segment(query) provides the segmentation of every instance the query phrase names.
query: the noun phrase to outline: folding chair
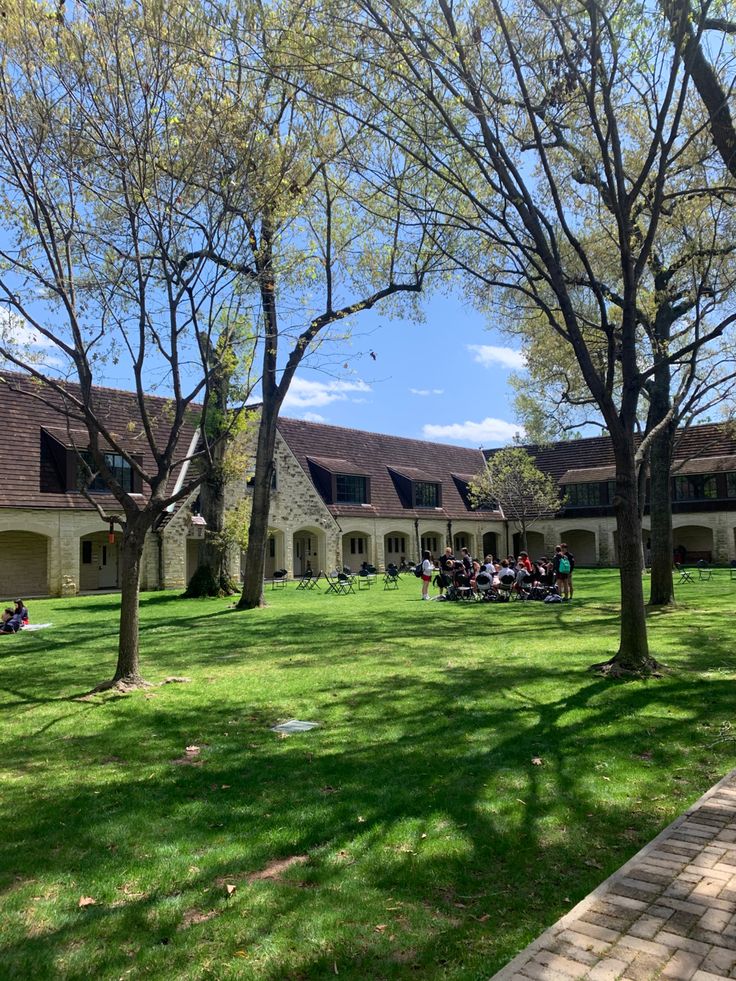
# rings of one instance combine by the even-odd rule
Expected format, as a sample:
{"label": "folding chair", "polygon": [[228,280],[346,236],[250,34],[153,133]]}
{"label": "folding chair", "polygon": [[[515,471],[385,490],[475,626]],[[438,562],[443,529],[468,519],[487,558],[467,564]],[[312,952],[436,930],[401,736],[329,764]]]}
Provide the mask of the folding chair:
{"label": "folding chair", "polygon": [[393,565],[388,565],[383,578],[384,590],[398,589],[399,583],[399,576],[398,569]]}
{"label": "folding chair", "polygon": [[271,582],[272,590],[286,588],[287,582],[287,569],[280,569],[274,571]]}
{"label": "folding chair", "polygon": [[359,590],[364,589],[369,589],[375,580],[375,575],[370,573],[366,570],[363,570],[358,573],[357,581]]}
{"label": "folding chair", "polygon": [[697,561],[696,565],[698,570],[698,581],[710,581],[712,578],[712,571],[708,564],[705,560],[702,559]]}
{"label": "folding chair", "polygon": [[508,576],[500,579],[497,589],[499,596],[507,600],[510,600],[513,592],[513,588],[515,584],[515,579]]}
{"label": "folding chair", "polygon": [[318,580],[322,574],[321,571],[316,574],[312,573],[306,574],[302,577],[297,586],[297,590],[306,590],[313,589],[318,586]]}
{"label": "folding chair", "polygon": [[675,568],[680,575],[680,577],[676,585],[688,583],[694,584],[694,580],[689,570],[683,566],[675,562]]}
{"label": "folding chair", "polygon": [[355,593],[354,586],[355,577],[344,572],[339,572],[337,578],[342,587],[342,591],[346,593]]}
{"label": "folding chair", "polygon": [[[323,573],[327,582],[328,586],[326,593],[343,594],[347,592],[347,590],[343,582],[338,577],[338,575],[331,575],[327,573]],[[341,573],[340,575],[345,575]]]}

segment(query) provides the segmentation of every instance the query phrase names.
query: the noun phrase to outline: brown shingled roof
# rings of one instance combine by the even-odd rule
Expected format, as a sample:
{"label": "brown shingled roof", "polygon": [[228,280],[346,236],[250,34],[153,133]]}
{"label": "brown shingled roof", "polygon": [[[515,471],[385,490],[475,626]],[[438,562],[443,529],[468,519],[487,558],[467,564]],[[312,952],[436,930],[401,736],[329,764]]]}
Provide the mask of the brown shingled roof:
{"label": "brown shingled roof", "polygon": [[[371,512],[380,517],[440,517],[456,519],[487,520],[489,512],[469,510],[454,474],[478,474],[485,465],[483,454],[478,450],[286,418],[280,418],[278,426],[280,433],[306,473],[310,473],[308,459],[346,460],[354,469],[347,472],[362,474],[370,478],[371,494]],[[395,482],[391,477],[390,468],[412,479],[440,483],[442,488],[442,508],[404,508]],[[333,515],[363,515],[368,509],[361,505],[327,504]]]}
{"label": "brown shingled roof", "polygon": [[[529,445],[524,447],[534,458],[539,469],[552,475],[558,483],[568,483],[612,479],[615,474],[615,464],[611,442],[609,436],[602,436],[568,440],[547,446]],[[672,472],[712,472],[724,468],[723,459],[736,457],[736,441],[732,427],[717,422],[685,428],[678,435],[675,451],[675,465]],[[598,468],[603,476],[591,477],[585,473]],[[484,451],[487,459],[497,450]],[[729,465],[725,468],[736,469],[736,459],[733,467]],[[676,461],[683,461],[679,468]]]}
{"label": "brown shingled roof", "polygon": [[[92,511],[93,507],[78,491],[65,491],[62,477],[53,461],[44,458],[42,471],[41,443],[44,429],[61,447],[86,446],[89,441],[84,426],[75,418],[66,424],[61,397],[21,374],[0,371],[0,418],[6,438],[13,442],[13,451],[4,455],[2,479],[0,483],[0,507],[51,508],[77,508]],[[98,413],[112,432],[121,434],[120,442],[128,452],[140,456],[144,469],[155,472],[155,462],[138,417],[136,396],[132,393],[103,387],[94,387]],[[155,427],[163,440],[170,424],[168,418],[169,399],[147,396]],[[180,455],[185,456],[194,432],[192,425],[185,427],[180,444]],[[77,393],[80,387],[70,383],[67,390]],[[142,499],[148,498],[149,489],[144,483]],[[34,393],[41,394],[50,405],[36,397]],[[171,483],[172,488],[176,477],[174,473]]]}

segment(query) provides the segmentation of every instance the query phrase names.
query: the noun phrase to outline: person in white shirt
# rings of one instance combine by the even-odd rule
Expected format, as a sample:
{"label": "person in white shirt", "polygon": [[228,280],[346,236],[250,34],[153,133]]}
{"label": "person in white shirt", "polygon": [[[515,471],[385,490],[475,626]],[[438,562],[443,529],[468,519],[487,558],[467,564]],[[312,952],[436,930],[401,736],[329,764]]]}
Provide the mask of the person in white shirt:
{"label": "person in white shirt", "polygon": [[422,583],[422,600],[429,600],[428,592],[434,567],[430,551],[424,550],[422,557],[422,573],[421,577]]}

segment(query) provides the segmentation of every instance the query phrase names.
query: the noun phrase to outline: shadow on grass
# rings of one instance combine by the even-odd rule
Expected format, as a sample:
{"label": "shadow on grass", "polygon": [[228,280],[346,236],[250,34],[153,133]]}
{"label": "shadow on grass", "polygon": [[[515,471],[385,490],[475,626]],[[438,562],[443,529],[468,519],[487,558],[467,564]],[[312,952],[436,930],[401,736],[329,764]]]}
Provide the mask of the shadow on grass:
{"label": "shadow on grass", "polygon": [[[70,758],[78,772],[72,788],[48,785],[34,798],[11,782],[5,802],[14,822],[0,844],[0,885],[10,909],[19,891],[26,911],[40,888],[33,880],[67,884],[71,870],[78,894],[97,888],[95,908],[65,911],[58,924],[4,943],[0,954],[8,977],[119,977],[132,966],[149,976],[224,977],[325,977],[337,965],[341,977],[435,978],[487,976],[624,860],[663,823],[650,801],[661,791],[663,776],[685,761],[695,719],[711,705],[730,704],[732,682],[675,677],[661,683],[616,688],[599,679],[572,680],[575,670],[553,663],[536,668],[532,687],[528,665],[507,660],[436,666],[432,677],[422,679],[394,657],[392,674],[369,682],[357,677],[316,687],[312,705],[324,726],[311,734],[279,740],[263,726],[281,707],[232,693],[204,706],[171,701],[161,710],[140,695],[104,702],[108,725],[91,735],[76,734],[43,747],[46,767]],[[5,743],[4,765],[20,774],[40,764],[25,733]],[[295,853],[310,858],[279,881],[248,883],[244,876]],[[194,739],[201,748],[201,767],[173,762]],[[207,922],[182,930],[185,912],[195,908],[216,914]],[[634,763],[634,776],[622,774],[623,762],[656,746],[655,761]],[[432,668],[432,655],[413,652],[414,667]],[[301,652],[316,656],[317,645],[302,635]],[[392,639],[390,626],[378,624],[374,633],[384,641]],[[225,899],[224,881],[238,885],[231,899]],[[622,781],[610,796],[601,781]],[[79,949],[84,949],[84,966],[73,967]]]}

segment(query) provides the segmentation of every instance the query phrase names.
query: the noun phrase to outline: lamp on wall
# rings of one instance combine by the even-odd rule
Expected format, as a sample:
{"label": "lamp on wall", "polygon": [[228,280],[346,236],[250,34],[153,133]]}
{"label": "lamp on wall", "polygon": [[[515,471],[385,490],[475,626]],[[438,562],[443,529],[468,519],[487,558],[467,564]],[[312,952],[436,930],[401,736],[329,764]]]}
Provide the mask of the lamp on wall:
{"label": "lamp on wall", "polygon": [[108,537],[108,544],[115,544],[115,534],[113,521],[111,518],[109,522]]}
{"label": "lamp on wall", "polygon": [[205,518],[201,515],[192,515],[190,525],[190,537],[197,539],[203,539],[205,536],[205,532],[207,525]]}

